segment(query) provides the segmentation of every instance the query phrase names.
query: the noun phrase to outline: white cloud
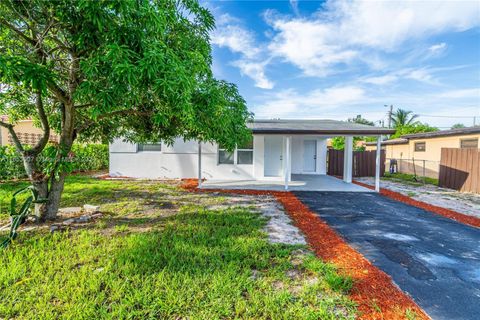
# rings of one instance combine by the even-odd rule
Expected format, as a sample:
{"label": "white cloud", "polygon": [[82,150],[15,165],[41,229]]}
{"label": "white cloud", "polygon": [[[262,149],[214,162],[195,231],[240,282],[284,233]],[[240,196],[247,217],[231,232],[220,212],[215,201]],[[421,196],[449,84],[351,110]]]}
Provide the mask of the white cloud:
{"label": "white cloud", "polygon": [[363,79],[363,82],[378,85],[384,85],[392,83],[398,80],[398,78],[396,75],[390,74],[386,74],[388,75],[374,77],[370,77]]}
{"label": "white cloud", "polygon": [[[259,118],[296,118],[327,119],[344,120],[359,114],[372,121],[386,120],[386,111],[385,104],[393,104],[395,108],[404,108],[422,115],[433,115],[434,117],[421,116],[420,121],[444,128],[448,128],[456,122],[462,121],[466,124],[470,125],[475,115],[480,116],[480,88],[466,88],[424,92],[398,91],[394,93],[386,92],[355,86],[344,85],[305,92],[300,92],[294,89],[290,89],[258,97],[259,101],[254,108],[255,116]],[[442,116],[452,115],[452,111],[456,117],[450,118]]]}
{"label": "white cloud", "polygon": [[467,98],[476,98],[477,100],[478,105],[480,106],[480,88],[469,88],[467,89],[459,89],[446,91],[439,94],[438,93],[438,97],[443,98],[454,98],[458,99]]}
{"label": "white cloud", "polygon": [[434,78],[433,77],[428,70],[423,68],[424,69],[417,69],[405,72],[405,78],[427,83],[434,84],[435,82]]}
{"label": "white cloud", "polygon": [[293,89],[285,90],[265,97],[264,102],[257,105],[254,109],[256,116],[263,117],[299,117],[312,116],[313,114],[320,115],[325,112],[335,110],[344,106],[357,103],[365,100],[365,92],[362,88],[353,86],[339,86],[322,89],[318,89],[302,94]]}
{"label": "white cloud", "polygon": [[252,58],[256,56],[260,51],[258,47],[256,46],[254,36],[252,33],[237,25],[222,25],[213,32],[211,36],[211,43],[220,47],[225,47],[236,53],[240,53],[248,58]]}
{"label": "white cloud", "polygon": [[254,82],[255,86],[264,89],[273,89],[274,83],[268,79],[265,74],[265,70],[268,60],[263,59],[262,54],[264,50],[256,43],[255,34],[241,26],[239,20],[227,14],[222,14],[217,20],[217,28],[211,35],[211,40],[212,44],[221,47],[226,47],[232,52],[240,54],[241,58],[233,62],[232,65],[239,68],[242,75],[250,77]]}
{"label": "white cloud", "polygon": [[[269,47],[273,55],[280,57],[297,66],[307,75],[325,76],[338,71],[338,66],[356,63],[364,63],[368,65],[371,52],[379,52],[388,53],[404,47],[410,40],[423,39],[433,35],[449,31],[457,32],[466,30],[480,25],[480,7],[476,1],[394,1],[329,0],[317,14],[309,18],[297,18],[277,16],[268,10],[265,15],[265,19],[277,33]],[[431,50],[444,50],[447,44],[440,44],[436,47]]]}
{"label": "white cloud", "polygon": [[417,69],[413,68],[405,68],[378,76],[369,76],[362,79],[361,78],[361,82],[366,83],[377,85],[379,86],[388,85],[401,80],[404,79],[414,80],[420,82],[436,85],[440,84],[438,81],[433,75],[434,70],[427,68],[421,68]]}
{"label": "white cloud", "polygon": [[265,69],[266,62],[254,62],[247,60],[237,60],[232,64],[240,69],[241,74],[245,75],[253,79],[255,83],[255,86],[264,89],[271,89],[274,87],[274,83],[272,82],[266,77],[264,69]]}
{"label": "white cloud", "polygon": [[447,45],[445,42],[441,42],[443,43],[440,43],[430,46],[428,50],[429,50],[429,53],[434,56],[438,56],[439,55],[445,51],[447,47]]}

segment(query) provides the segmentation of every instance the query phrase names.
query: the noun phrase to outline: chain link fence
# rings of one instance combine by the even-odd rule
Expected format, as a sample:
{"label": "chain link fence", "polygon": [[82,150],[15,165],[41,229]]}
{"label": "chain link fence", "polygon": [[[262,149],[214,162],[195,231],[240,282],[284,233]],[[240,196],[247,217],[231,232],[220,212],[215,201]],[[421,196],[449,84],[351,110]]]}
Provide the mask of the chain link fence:
{"label": "chain link fence", "polygon": [[386,157],[386,171],[392,173],[399,173],[410,174],[422,178],[429,178],[438,179],[439,175],[440,167],[440,161],[433,160],[429,160],[418,158],[408,158],[410,159],[402,158],[390,158]]}

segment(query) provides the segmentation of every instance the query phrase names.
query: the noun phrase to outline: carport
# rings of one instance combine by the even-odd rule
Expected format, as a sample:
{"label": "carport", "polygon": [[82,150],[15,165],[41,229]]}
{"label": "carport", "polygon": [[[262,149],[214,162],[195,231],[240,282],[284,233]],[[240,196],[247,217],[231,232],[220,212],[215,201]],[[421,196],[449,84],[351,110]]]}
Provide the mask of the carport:
{"label": "carport", "polygon": [[[202,161],[202,152],[200,143],[198,150],[198,184],[200,188],[224,188],[235,189],[280,190],[329,191],[365,191],[367,190],[352,183],[354,136],[372,136],[377,138],[377,148],[375,162],[375,188],[378,193],[380,186],[380,146],[382,135],[395,133],[395,130],[349,122],[330,120],[255,120],[248,124],[252,132],[253,138],[253,144],[247,149],[241,148],[230,154],[225,150],[219,148],[218,155],[218,167],[222,166],[226,159],[231,167],[229,175],[237,175],[240,179],[221,179],[211,180],[207,177],[207,181],[203,182]],[[328,140],[339,136],[344,137],[345,141],[342,180],[326,175]],[[249,162],[245,164],[247,154]]]}

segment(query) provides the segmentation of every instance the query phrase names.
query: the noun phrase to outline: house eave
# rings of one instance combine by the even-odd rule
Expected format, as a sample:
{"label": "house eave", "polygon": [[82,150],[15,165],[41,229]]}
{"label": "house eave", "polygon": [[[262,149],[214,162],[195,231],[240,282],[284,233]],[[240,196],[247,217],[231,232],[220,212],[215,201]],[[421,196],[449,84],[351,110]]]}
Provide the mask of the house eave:
{"label": "house eave", "polygon": [[375,130],[305,130],[297,129],[280,129],[276,130],[272,129],[264,130],[266,129],[253,129],[252,132],[254,134],[268,134],[291,135],[316,135],[339,136],[347,135],[364,136],[373,136],[393,134],[395,133],[395,130],[388,129],[382,130],[383,129]]}

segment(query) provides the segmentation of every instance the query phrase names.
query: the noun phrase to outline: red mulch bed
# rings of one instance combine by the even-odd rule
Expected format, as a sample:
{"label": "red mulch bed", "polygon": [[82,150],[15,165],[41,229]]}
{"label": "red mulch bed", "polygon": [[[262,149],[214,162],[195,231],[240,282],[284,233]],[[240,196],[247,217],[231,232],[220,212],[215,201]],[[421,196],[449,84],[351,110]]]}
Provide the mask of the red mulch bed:
{"label": "red mulch bed", "polygon": [[[382,188],[380,191],[381,194],[392,199],[429,211],[434,213],[454,220],[461,223],[471,226],[475,227],[480,228],[480,218],[475,217],[463,214],[450,209],[445,208],[429,204],[421,201],[415,200],[409,197],[397,192]],[[356,181],[352,182],[356,184],[373,190],[375,188],[373,186]]]}
{"label": "red mulch bed", "polygon": [[388,275],[373,265],[357,251],[351,247],[331,228],[316,214],[300,201],[293,193],[287,192],[264,191],[256,190],[229,190],[197,189],[197,181],[192,179],[184,179],[183,188],[192,191],[217,192],[238,194],[259,195],[272,195],[280,202],[291,217],[297,227],[301,229],[306,236],[308,242],[314,251],[320,258],[337,266],[341,272],[351,277],[355,281],[350,296],[358,305],[359,319],[377,320],[375,319],[405,319],[407,310],[415,312],[418,319],[430,319],[421,308],[417,306],[413,300],[396,286]]}

